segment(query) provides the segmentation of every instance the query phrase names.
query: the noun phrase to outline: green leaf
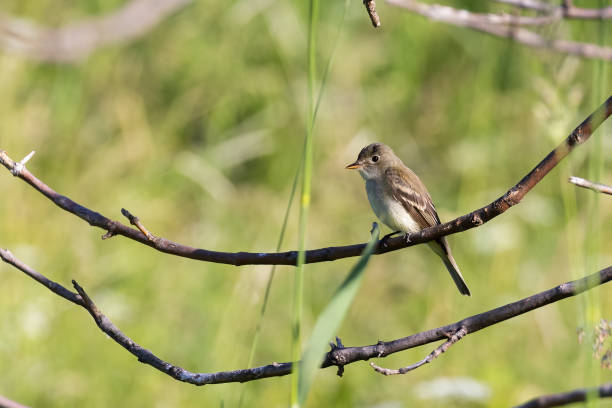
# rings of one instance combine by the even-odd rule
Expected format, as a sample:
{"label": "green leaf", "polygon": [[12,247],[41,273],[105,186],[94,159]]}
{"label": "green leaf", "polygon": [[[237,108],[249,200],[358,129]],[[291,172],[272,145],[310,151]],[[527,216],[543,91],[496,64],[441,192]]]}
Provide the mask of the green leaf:
{"label": "green leaf", "polygon": [[324,358],[325,350],[329,344],[329,340],[334,337],[359,289],[363,275],[370,257],[376,247],[379,237],[379,226],[374,222],[371,239],[362,254],[360,258],[318,318],[304,352],[300,364],[300,370],[301,374],[299,378],[298,391],[299,404],[304,404],[316,374]]}

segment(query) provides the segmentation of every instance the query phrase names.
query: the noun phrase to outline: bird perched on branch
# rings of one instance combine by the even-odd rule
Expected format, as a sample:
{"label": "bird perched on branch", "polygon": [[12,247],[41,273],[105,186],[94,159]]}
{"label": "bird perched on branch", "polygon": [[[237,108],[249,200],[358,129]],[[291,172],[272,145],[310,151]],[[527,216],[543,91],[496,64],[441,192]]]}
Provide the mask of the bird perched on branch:
{"label": "bird perched on branch", "polygon": [[[361,150],[356,161],[345,168],[350,169],[358,169],[360,174],[365,181],[367,195],[373,211],[381,221],[395,232],[386,236],[383,240],[399,232],[412,233],[440,224],[440,220],[428,191],[417,175],[402,162],[394,153],[390,147],[380,143],[372,143]],[[441,258],[449,272],[461,294],[470,296],[470,292],[454,259],[445,236],[429,242],[430,248]]]}

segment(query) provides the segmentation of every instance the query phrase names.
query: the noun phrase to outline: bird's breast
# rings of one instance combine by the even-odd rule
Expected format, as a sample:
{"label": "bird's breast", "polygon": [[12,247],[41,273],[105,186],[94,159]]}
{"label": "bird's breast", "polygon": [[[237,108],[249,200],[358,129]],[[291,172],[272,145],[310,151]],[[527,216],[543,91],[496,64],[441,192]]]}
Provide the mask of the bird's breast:
{"label": "bird's breast", "polygon": [[419,224],[415,221],[404,207],[401,202],[397,201],[392,195],[388,193],[377,183],[369,179],[366,183],[366,190],[371,206],[378,219],[394,231],[413,232],[421,231]]}

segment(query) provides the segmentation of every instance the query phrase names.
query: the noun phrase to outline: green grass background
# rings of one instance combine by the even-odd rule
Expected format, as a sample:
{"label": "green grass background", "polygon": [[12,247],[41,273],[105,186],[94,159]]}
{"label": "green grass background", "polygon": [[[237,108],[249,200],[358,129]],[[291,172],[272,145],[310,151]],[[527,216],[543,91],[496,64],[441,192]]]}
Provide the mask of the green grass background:
{"label": "green grass background", "polygon": [[[246,0],[223,2],[200,1],[187,6],[139,40],[99,50],[82,62],[55,66],[0,52],[0,147],[16,161],[32,150],[38,151],[27,167],[48,185],[76,201],[113,219],[121,219],[120,207],[130,209],[156,235],[203,248],[228,251],[272,251],[276,245],[289,192],[303,146],[307,100],[306,46],[308,2]],[[389,144],[426,183],[444,221],[491,202],[522,177],[610,94],[610,64],[542,52],[459,28],[433,23],[378,2],[383,28],[373,30],[359,0],[350,4],[315,126],[312,189],[307,248],[366,242],[373,218],[359,175],[343,169],[365,145],[375,140]],[[439,259],[422,245],[371,259],[359,294],[338,333],[345,345],[364,345],[405,336],[510,302],[612,264],[612,200],[566,184],[567,176],[597,174],[598,180],[612,185],[609,155],[612,145],[611,128],[608,123],[546,178],[519,205],[484,226],[450,237],[451,247],[474,296],[461,298]],[[0,245],[39,271],[67,286],[76,278],[102,309],[127,335],[162,358],[192,371],[208,372],[246,368],[269,268],[210,264],[165,255],[121,237],[100,241],[103,232],[60,210],[34,190],[5,171],[0,176]],[[178,382],[142,364],[99,331],[87,313],[55,295],[4,263],[0,268],[0,394],[35,407],[90,406],[236,406],[243,391],[245,406],[288,406],[290,377],[198,388]],[[612,380],[612,374],[593,362],[589,343],[577,344],[576,328],[601,316],[612,320],[611,288],[604,286],[588,296],[566,300],[469,336],[436,361],[405,376],[382,377],[363,362],[349,365],[342,379],[330,368],[319,373],[306,406],[371,407],[436,406],[506,406],[540,395]],[[278,267],[254,364],[289,361],[291,350],[291,313],[294,267]],[[112,11],[120,1],[3,1],[2,11],[49,26]],[[316,319],[357,258],[305,266],[303,333],[308,336]],[[488,400],[422,399],[418,390],[435,379],[468,377],[491,389]],[[319,79],[336,37],[343,1],[321,2],[317,54]],[[555,27],[559,36],[610,44],[610,22],[601,33],[598,23],[576,22]],[[421,359],[436,346],[430,345],[378,360],[381,365],[396,368]],[[297,207],[293,208],[283,250],[297,247]],[[486,11],[486,3],[453,2]]]}

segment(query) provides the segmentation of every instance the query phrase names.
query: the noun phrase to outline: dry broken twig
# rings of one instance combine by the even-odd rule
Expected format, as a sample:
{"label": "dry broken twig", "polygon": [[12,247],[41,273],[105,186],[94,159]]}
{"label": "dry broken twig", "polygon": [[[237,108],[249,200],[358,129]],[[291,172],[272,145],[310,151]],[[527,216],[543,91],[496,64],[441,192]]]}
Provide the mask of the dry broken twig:
{"label": "dry broken twig", "polygon": [[552,394],[538,397],[520,405],[518,405],[514,408],[544,408],[562,406],[578,402],[582,402],[586,401],[588,395],[595,395],[601,398],[607,398],[612,397],[612,383],[608,383],[595,388],[584,388],[556,394]]}
{"label": "dry broken twig", "polygon": [[612,195],[612,187],[604,184],[592,182],[582,178],[573,176],[569,178],[569,182],[578,186],[592,190],[600,193]]}
{"label": "dry broken twig", "polygon": [[376,5],[375,0],[363,0],[363,3],[369,16],[372,23],[372,24],[375,28],[380,27],[381,23],[380,18],[376,10]]}
{"label": "dry broken twig", "polygon": [[[133,215],[127,210],[122,208],[121,211],[122,215],[124,215],[130,222],[130,224],[135,226],[139,229],[142,234],[146,236],[149,241],[153,241],[156,239],[144,226],[140,221],[139,218]],[[109,238],[111,236],[109,236],[105,238]]]}
{"label": "dry broken twig", "polygon": [[[500,197],[486,206],[459,217],[451,221],[411,234],[406,238],[402,237],[391,238],[377,248],[374,254],[380,254],[423,243],[447,235],[456,233],[480,226],[501,214],[521,201],[526,194],[538,183],[564,158],[576,147],[586,141],[591,135],[612,113],[612,95],[599,108],[588,117],[556,148],[552,151],[519,182]],[[120,235],[147,245],[161,252],[203,261],[235,265],[252,265],[257,264],[280,265],[296,265],[298,251],[270,253],[234,252],[222,252],[196,248],[178,243],[159,237],[150,239],[139,230],[110,219],[75,202],[69,198],[58,193],[34,176],[25,166],[20,166],[20,171],[14,171],[17,165],[5,152],[0,150],[0,163],[15,175],[26,182],[61,208],[77,216],[92,225],[107,230],[106,236]],[[305,251],[305,263],[311,263],[330,261],[350,257],[359,256],[367,244],[358,244],[323,248]]]}
{"label": "dry broken twig", "polygon": [[389,4],[405,9],[433,20],[456,26],[465,27],[499,37],[506,38],[531,47],[547,49],[557,52],[588,58],[608,60],[612,60],[612,47],[602,46],[591,43],[586,43],[554,38],[548,38],[533,31],[519,26],[545,26],[566,19],[612,19],[612,7],[606,7],[599,9],[588,9],[576,7],[570,4],[554,7],[537,1],[501,0],[497,1],[523,9],[527,9],[546,13],[538,16],[519,16],[511,14],[476,13],[461,9],[435,4],[428,4],[413,0],[387,0]]}
{"label": "dry broken twig", "polygon": [[[324,358],[321,368],[337,366],[339,375],[343,372],[343,366],[359,361],[382,357],[401,351],[448,338],[448,333],[452,333],[459,338],[544,306],[581,293],[612,280],[612,266],[578,280],[568,282],[518,301],[464,319],[454,323],[388,342],[379,342],[373,345],[358,347],[344,347],[340,341]],[[73,285],[78,292],[73,292],[44,276],[16,258],[10,251],[0,248],[0,258],[40,283],[56,294],[71,302],[84,308],[91,314],[99,328],[121,346],[137,357],[140,362],[150,365],[177,380],[197,385],[214,384],[232,382],[246,382],[271,377],[289,375],[292,369],[292,363],[274,363],[259,367],[211,373],[194,373],[162,360],[150,351],[137,344],[112,323],[98,308],[82,288],[73,280]]]}

